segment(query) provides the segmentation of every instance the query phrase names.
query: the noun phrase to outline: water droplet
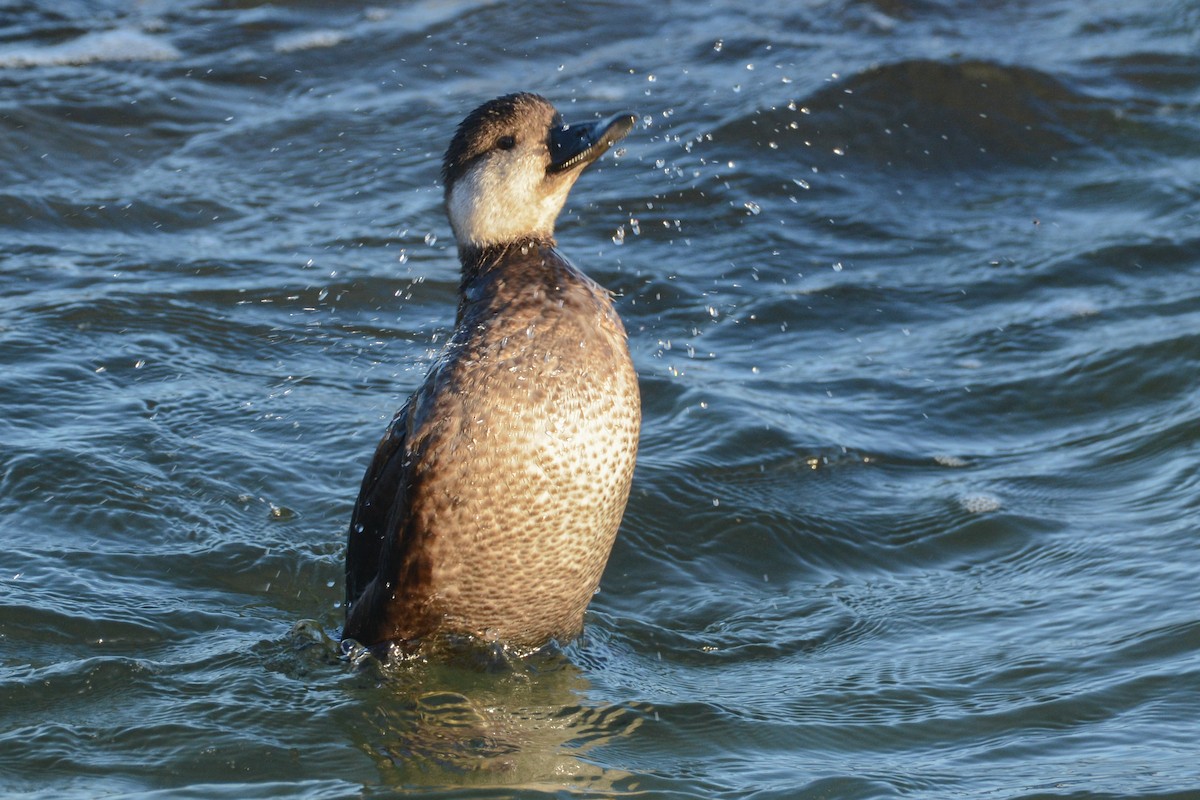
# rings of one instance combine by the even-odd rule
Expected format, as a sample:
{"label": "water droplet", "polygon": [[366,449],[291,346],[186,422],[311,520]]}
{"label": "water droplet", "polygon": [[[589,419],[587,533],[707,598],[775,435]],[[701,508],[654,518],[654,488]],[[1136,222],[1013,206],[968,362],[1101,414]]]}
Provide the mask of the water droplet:
{"label": "water droplet", "polygon": [[424,235],[424,241],[427,245],[431,246],[437,243],[437,235],[431,232]]}
{"label": "water droplet", "polygon": [[630,218],[630,227],[632,231],[635,236],[640,235],[640,224],[638,218]]}
{"label": "water droplet", "polygon": [[133,369],[140,369],[145,366],[146,363],[145,359],[138,359],[133,365]]}
{"label": "water droplet", "polygon": [[329,291],[327,288],[323,288],[317,293],[317,298],[318,302],[324,301],[329,295]]}
{"label": "water droplet", "polygon": [[713,50],[717,52],[721,52],[723,48],[723,39],[717,39],[713,46]]}
{"label": "water droplet", "polygon": [[841,262],[837,262],[832,265],[833,270],[836,272],[841,272],[843,269],[843,265]]}
{"label": "water droplet", "polygon": [[757,215],[761,213],[761,208],[758,204],[751,201],[746,201],[743,205],[751,215]]}
{"label": "water droplet", "polygon": [[612,238],[613,243],[617,245],[623,245],[625,237],[625,229],[623,225],[620,225],[617,229]]}
{"label": "water droplet", "polygon": [[406,249],[401,249],[397,257],[398,263],[403,264],[408,261],[408,255]]}

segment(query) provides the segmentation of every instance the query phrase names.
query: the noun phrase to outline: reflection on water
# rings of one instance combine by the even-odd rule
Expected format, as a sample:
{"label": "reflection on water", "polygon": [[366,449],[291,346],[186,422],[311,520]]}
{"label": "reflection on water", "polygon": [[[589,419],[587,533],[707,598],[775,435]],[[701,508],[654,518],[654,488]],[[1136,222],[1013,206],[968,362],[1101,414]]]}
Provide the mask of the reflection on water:
{"label": "reflection on water", "polygon": [[616,791],[619,783],[628,787],[632,775],[588,761],[588,751],[632,735],[651,711],[643,704],[595,704],[588,699],[591,685],[583,671],[562,651],[552,647],[525,657],[510,656],[495,646],[462,644],[432,656],[379,658],[355,644],[346,648],[327,636],[315,621],[302,621],[293,629],[289,651],[275,651],[271,668],[296,673],[342,671],[340,683],[346,696],[340,719],[346,739],[375,761],[381,784],[395,787],[484,786],[555,790],[565,786],[588,792]]}

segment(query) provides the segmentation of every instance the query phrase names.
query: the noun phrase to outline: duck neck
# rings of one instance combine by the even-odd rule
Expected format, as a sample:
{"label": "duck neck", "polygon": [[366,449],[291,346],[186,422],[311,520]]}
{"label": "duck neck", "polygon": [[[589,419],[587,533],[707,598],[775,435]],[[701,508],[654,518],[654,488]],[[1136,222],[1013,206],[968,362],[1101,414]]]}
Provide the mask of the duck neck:
{"label": "duck neck", "polygon": [[459,246],[459,253],[462,270],[459,291],[459,304],[455,327],[461,323],[468,309],[478,303],[487,304],[496,297],[497,292],[515,290],[535,274],[541,274],[549,263],[561,261],[561,257],[547,257],[557,244],[551,236],[536,236],[498,244]]}
{"label": "duck neck", "polygon": [[512,241],[483,245],[460,245],[459,254],[463,289],[473,280],[490,272],[510,259],[516,253],[523,255],[545,249],[553,249],[557,244],[552,236],[532,236]]}

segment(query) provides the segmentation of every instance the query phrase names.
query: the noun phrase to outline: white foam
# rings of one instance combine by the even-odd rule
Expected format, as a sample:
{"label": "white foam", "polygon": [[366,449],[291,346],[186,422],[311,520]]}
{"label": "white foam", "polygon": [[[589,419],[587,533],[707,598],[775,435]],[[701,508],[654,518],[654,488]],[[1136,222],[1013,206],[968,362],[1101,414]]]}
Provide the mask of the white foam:
{"label": "white foam", "polygon": [[109,31],[93,32],[60,44],[38,47],[14,47],[0,51],[0,68],[21,68],[63,65],[79,65],[102,62],[147,61],[169,61],[179,59],[182,55],[173,45],[161,39],[131,29],[117,29]]}
{"label": "white foam", "polygon": [[967,461],[957,456],[946,454],[938,454],[933,457],[936,464],[943,466],[955,468],[959,468],[967,466]]}
{"label": "white foam", "polygon": [[335,46],[347,40],[348,36],[343,32],[332,30],[318,30],[280,37],[274,44],[274,50],[279,53],[288,53],[305,50],[327,48]]}
{"label": "white foam", "polygon": [[992,494],[978,494],[966,495],[959,498],[959,503],[963,510],[971,514],[980,514],[993,512],[999,510],[1002,506],[1000,499]]}

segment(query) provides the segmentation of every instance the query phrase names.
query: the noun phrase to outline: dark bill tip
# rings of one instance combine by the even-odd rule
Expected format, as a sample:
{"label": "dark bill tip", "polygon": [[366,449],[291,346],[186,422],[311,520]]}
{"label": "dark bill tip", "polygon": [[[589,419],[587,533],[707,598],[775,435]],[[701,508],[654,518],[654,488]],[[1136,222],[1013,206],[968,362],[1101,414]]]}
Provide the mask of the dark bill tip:
{"label": "dark bill tip", "polygon": [[547,172],[558,173],[591,163],[628,134],[637,122],[634,114],[624,113],[609,119],[581,124],[566,125],[551,130],[549,145],[552,160]]}

